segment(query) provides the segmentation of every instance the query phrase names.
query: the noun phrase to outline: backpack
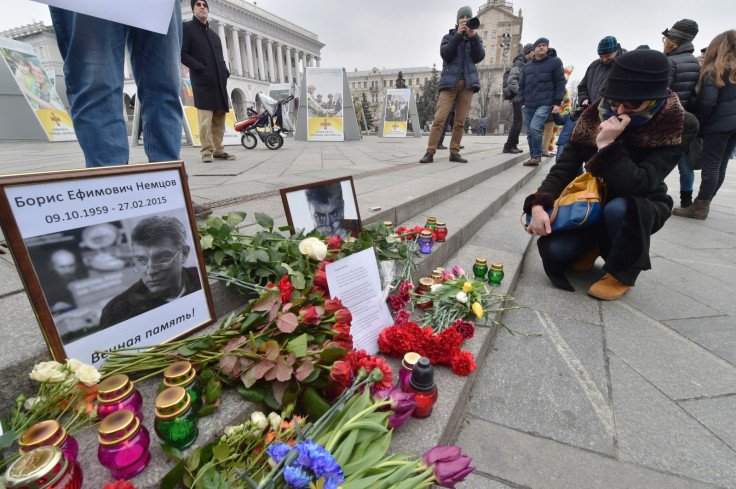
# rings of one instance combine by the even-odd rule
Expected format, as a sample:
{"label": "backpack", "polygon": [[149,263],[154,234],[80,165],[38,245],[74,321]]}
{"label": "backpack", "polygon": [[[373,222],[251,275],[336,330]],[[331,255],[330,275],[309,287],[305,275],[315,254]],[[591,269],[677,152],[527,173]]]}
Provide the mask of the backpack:
{"label": "backpack", "polygon": [[513,99],[515,95],[508,86],[508,79],[510,72],[511,67],[503,73],[502,84],[502,91],[504,100],[509,100]]}

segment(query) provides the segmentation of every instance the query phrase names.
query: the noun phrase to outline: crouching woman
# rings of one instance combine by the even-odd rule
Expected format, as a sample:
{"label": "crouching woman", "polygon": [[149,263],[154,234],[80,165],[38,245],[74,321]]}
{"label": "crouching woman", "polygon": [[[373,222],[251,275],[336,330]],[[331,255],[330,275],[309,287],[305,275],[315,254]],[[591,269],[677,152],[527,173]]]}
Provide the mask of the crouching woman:
{"label": "crouching woman", "polygon": [[[532,216],[527,232],[539,236],[538,247],[546,274],[555,286],[570,291],[574,290],[564,273],[571,268],[577,271],[591,270],[598,256],[603,256],[605,275],[588,290],[589,295],[604,300],[617,300],[633,286],[640,272],[651,268],[649,254],[650,236],[661,228],[672,212],[673,202],[664,181],[699,130],[697,119],[683,109],[677,96],[667,89],[669,65],[666,55],[652,50],[635,50],[616,57],[601,98],[582,114],[560,158],[552,167],[539,189],[525,200],[524,211]],[[552,232],[548,212],[560,192],[576,177],[582,164],[592,175],[600,178],[608,189],[602,221],[585,228]]]}

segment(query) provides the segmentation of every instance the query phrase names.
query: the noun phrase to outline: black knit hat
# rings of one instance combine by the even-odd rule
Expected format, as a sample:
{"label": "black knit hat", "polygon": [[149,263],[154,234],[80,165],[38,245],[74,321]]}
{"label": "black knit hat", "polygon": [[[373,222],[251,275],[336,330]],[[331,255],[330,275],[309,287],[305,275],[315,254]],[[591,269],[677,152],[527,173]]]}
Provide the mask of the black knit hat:
{"label": "black knit hat", "polygon": [[540,38],[536,40],[533,44],[533,48],[534,50],[537,46],[538,45],[543,43],[549,46],[549,41],[547,38],[541,37]]}
{"label": "black knit hat", "polygon": [[698,24],[694,20],[688,19],[683,19],[674,23],[673,28],[667,29],[661,33],[666,37],[678,44],[693,40],[699,31]]}
{"label": "black knit hat", "polygon": [[535,46],[531,43],[527,43],[523,48],[523,54],[526,55],[532,51],[533,51],[534,47]]}
{"label": "black knit hat", "polygon": [[649,49],[637,49],[615,57],[606,82],[605,88],[601,91],[601,95],[608,99],[627,101],[638,101],[663,99],[669,97],[670,93],[668,87],[669,62],[666,56],[661,52]]}
{"label": "black knit hat", "polygon": [[[191,0],[190,2],[191,6],[192,11],[193,10],[195,5],[198,0]],[[207,0],[200,0],[198,1],[203,1],[207,7],[208,11],[209,10],[209,6]]]}

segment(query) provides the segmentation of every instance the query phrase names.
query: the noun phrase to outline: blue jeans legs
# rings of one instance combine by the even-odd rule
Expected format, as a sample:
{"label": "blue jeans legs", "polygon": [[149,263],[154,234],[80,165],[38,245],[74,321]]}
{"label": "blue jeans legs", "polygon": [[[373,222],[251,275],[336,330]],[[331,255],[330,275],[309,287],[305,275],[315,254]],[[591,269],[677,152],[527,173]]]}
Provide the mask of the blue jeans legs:
{"label": "blue jeans legs", "polygon": [[695,177],[694,171],[689,168],[688,163],[688,155],[684,154],[678,162],[678,167],[680,178],[680,190],[685,192],[693,190],[693,186]]}
{"label": "blue jeans legs", "polygon": [[61,54],[64,61],[64,74],[74,127],[88,167],[120,165],[127,164],[129,157],[129,146],[123,108],[123,81],[126,43],[129,50],[132,69],[137,86],[137,103],[141,104],[144,144],[149,161],[167,161],[179,159],[181,145],[182,111],[179,95],[180,90],[181,12],[178,3],[174,7],[167,35],[159,34],[50,6],[50,12]]}
{"label": "blue jeans legs", "polygon": [[533,158],[541,158],[542,150],[543,129],[544,123],[551,109],[551,106],[541,106],[534,109],[527,107],[522,107],[523,120],[532,159]]}

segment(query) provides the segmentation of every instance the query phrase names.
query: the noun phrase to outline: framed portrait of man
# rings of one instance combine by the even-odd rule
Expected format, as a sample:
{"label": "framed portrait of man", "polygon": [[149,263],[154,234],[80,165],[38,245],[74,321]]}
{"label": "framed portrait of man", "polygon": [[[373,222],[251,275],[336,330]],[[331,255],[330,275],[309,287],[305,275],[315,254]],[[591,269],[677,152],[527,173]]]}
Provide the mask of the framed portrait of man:
{"label": "framed portrait of man", "polygon": [[288,223],[294,231],[302,230],[309,232],[316,230],[323,236],[355,237],[359,234],[362,227],[352,177],[345,177],[305,185],[281,189],[280,192]]}
{"label": "framed portrait of man", "polygon": [[0,215],[4,232],[31,303],[53,357],[60,362],[72,357],[94,365],[103,364],[106,350],[160,344],[188,334],[213,322],[215,315],[193,215],[183,162],[173,162],[22,175],[0,176]]}

